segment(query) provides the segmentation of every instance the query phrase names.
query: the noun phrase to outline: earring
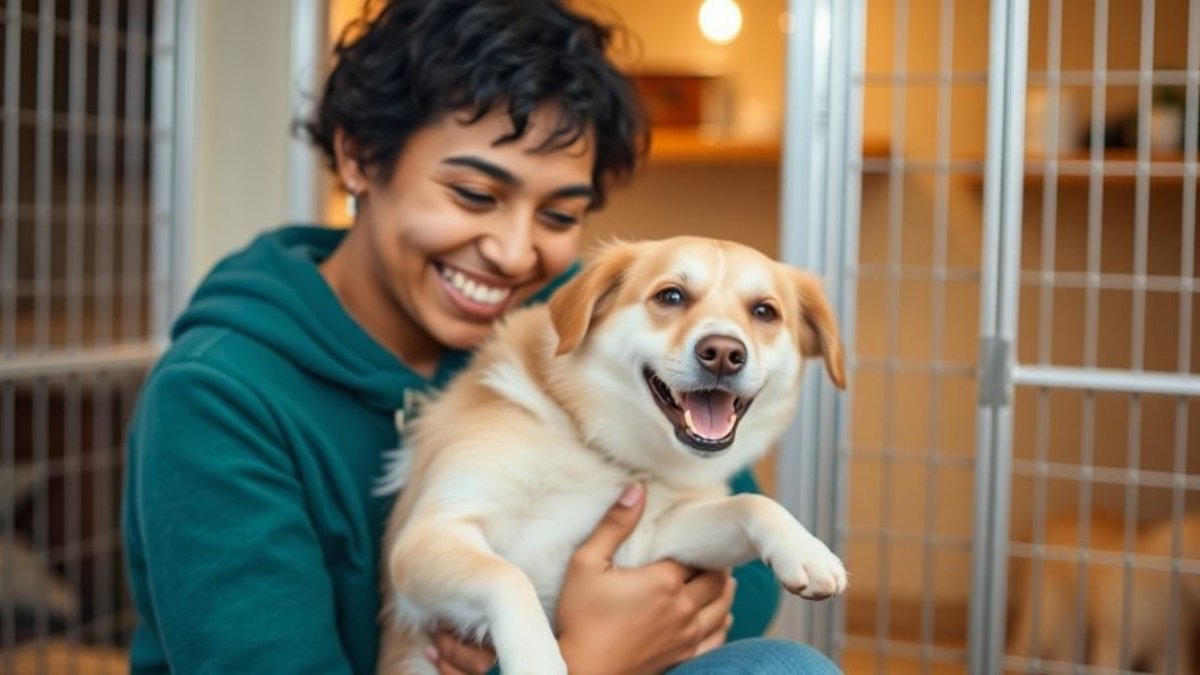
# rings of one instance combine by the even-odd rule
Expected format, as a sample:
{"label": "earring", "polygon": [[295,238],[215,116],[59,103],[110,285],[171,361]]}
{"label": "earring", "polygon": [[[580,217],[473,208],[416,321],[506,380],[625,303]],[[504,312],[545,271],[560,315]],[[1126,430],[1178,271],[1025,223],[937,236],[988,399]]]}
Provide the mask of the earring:
{"label": "earring", "polygon": [[357,184],[345,184],[344,188],[347,194],[345,205],[346,213],[353,219],[358,213],[359,202],[361,191]]}

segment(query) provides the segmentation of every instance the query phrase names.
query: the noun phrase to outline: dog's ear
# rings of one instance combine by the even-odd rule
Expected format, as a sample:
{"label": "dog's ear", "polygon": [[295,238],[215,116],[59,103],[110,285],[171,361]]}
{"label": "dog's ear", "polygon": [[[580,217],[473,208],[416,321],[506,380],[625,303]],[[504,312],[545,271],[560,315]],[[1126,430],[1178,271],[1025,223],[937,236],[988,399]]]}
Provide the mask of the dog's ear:
{"label": "dog's ear", "polygon": [[802,355],[809,358],[822,357],[832,382],[840,389],[845,389],[844,359],[843,348],[840,340],[837,322],[819,279],[799,270],[794,270],[794,285],[801,314],[800,331],[800,348]]}
{"label": "dog's ear", "polygon": [[575,349],[580,345],[592,324],[606,308],[606,303],[619,288],[625,274],[635,257],[632,244],[616,243],[608,246],[574,278],[553,294],[548,304],[550,315],[559,340],[555,355],[562,355]]}

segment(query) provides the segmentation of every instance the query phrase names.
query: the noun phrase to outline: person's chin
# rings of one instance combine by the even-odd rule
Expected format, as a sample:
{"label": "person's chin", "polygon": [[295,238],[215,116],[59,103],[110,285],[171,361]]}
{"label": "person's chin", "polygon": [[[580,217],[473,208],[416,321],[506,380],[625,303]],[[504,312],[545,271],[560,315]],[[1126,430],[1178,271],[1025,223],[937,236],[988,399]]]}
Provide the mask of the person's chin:
{"label": "person's chin", "polygon": [[490,336],[494,329],[494,323],[482,324],[456,320],[447,325],[443,326],[436,336],[439,342],[449,348],[459,350],[471,350],[478,346]]}

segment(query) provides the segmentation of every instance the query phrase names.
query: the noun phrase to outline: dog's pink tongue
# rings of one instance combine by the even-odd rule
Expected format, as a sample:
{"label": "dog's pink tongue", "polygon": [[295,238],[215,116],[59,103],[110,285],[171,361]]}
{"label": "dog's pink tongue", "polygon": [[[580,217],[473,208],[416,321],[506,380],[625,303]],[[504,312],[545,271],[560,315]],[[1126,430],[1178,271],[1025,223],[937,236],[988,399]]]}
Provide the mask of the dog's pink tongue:
{"label": "dog's pink tongue", "polygon": [[705,439],[714,440],[726,438],[735,424],[734,396],[727,392],[715,390],[700,392],[689,392],[681,394],[681,405],[689,414],[690,420],[689,427],[692,432]]}

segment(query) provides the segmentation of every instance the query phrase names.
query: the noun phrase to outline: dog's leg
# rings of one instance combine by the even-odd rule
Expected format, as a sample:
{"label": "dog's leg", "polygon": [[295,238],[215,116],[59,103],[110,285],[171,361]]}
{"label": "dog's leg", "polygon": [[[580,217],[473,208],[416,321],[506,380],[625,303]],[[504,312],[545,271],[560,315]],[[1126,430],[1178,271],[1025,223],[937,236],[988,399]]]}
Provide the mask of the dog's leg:
{"label": "dog's leg", "polygon": [[760,494],[740,494],[716,500],[688,502],[668,510],[657,520],[652,550],[652,559],[670,558],[691,566],[710,569],[730,567],[758,557],[771,566],[786,589],[809,599],[820,599],[843,592],[848,585],[846,572],[840,560],[818,539],[810,533],[779,504]]}
{"label": "dog's leg", "polygon": [[567,671],[552,630],[533,585],[520,569],[491,550],[479,528],[472,524],[460,522],[427,522],[413,525],[400,535],[388,559],[388,571],[393,588],[405,603],[411,603],[427,616],[449,622],[468,634],[486,627],[504,672],[519,675],[566,675]]}

